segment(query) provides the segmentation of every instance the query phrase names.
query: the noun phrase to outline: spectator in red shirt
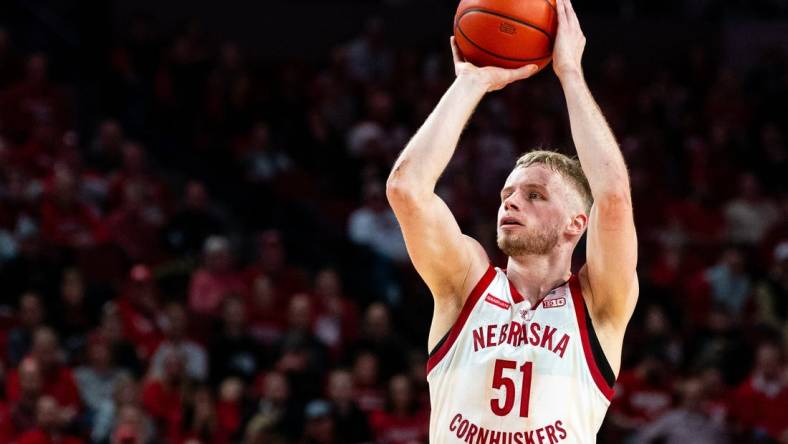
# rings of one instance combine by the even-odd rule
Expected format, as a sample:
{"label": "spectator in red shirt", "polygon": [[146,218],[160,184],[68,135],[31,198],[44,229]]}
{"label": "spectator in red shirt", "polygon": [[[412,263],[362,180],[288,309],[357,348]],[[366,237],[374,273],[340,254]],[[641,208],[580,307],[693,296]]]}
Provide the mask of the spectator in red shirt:
{"label": "spectator in red shirt", "polygon": [[135,344],[138,356],[144,359],[148,359],[157,347],[162,338],[162,334],[160,326],[159,312],[160,308],[158,299],[157,290],[151,271],[146,265],[138,264],[131,268],[128,281],[124,291],[118,301],[117,305],[122,322],[125,336]]}
{"label": "spectator in red shirt", "polygon": [[788,387],[783,374],[783,361],[782,351],[778,343],[764,342],[758,346],[756,355],[755,366],[749,378],[736,389],[732,396],[733,414],[745,429],[750,431],[757,438],[763,439],[767,436],[775,440],[780,440],[788,430]]}
{"label": "spectator in red shirt", "polygon": [[189,308],[193,313],[211,318],[218,316],[220,307],[224,298],[231,294],[244,294],[246,289],[240,276],[234,269],[233,263],[234,259],[230,250],[230,244],[226,237],[219,236],[210,236],[205,242],[203,251],[205,264],[192,275],[189,294]]}
{"label": "spectator in red shirt", "polygon": [[11,137],[21,140],[28,136],[36,124],[44,122],[53,124],[58,127],[65,128],[69,126],[69,104],[61,88],[53,84],[49,78],[48,57],[41,53],[34,53],[27,59],[24,79],[4,92],[0,110],[5,129]]}
{"label": "spectator in red shirt", "polygon": [[411,382],[407,376],[400,374],[390,378],[386,409],[374,412],[370,421],[375,432],[377,442],[381,444],[401,444],[426,443],[429,426],[429,413],[420,409],[416,398],[413,393]]}
{"label": "spectator in red shirt", "polygon": [[165,436],[172,442],[178,442],[183,421],[183,414],[184,396],[188,382],[185,370],[186,360],[182,353],[174,349],[164,356],[163,373],[157,376],[153,376],[145,382],[142,391],[142,403],[145,410],[151,416],[155,423],[157,431],[157,436]]}
{"label": "spectator in red shirt", "polygon": [[667,364],[667,358],[657,351],[653,352],[646,351],[645,355],[634,369],[622,371],[616,383],[615,397],[611,407],[611,418],[616,425],[624,430],[625,434],[631,433],[653,421],[673,406],[673,388]]}
{"label": "spectator in red shirt", "polygon": [[288,295],[307,290],[306,280],[303,272],[287,262],[287,253],[282,234],[276,230],[268,230],[261,233],[257,239],[257,260],[244,272],[250,282],[260,275],[265,275],[270,279],[277,294],[282,295]]}
{"label": "spectator in red shirt", "polygon": [[62,421],[62,416],[59,411],[60,407],[54,397],[45,395],[38,398],[36,409],[36,428],[20,435],[15,442],[18,444],[84,444],[83,440],[79,438],[67,435],[63,430],[65,424]]}
{"label": "spectator in red shirt", "polygon": [[5,404],[5,402],[0,402],[0,442],[11,442],[15,434],[14,424],[11,415],[11,411],[8,405]]}
{"label": "spectator in red shirt", "polygon": [[[53,397],[59,405],[59,411],[65,423],[75,420],[81,409],[81,399],[71,369],[64,365],[62,353],[59,347],[57,338],[52,330],[47,327],[41,327],[34,333],[33,344],[29,358],[35,361],[40,368],[42,387],[42,393]],[[20,372],[16,371],[10,374],[8,379],[7,390],[8,399],[14,402],[20,400],[23,394],[21,384]]]}
{"label": "spectator in red shirt", "polygon": [[725,425],[709,415],[705,408],[708,393],[704,389],[702,382],[699,378],[690,378],[681,385],[682,402],[680,406],[673,408],[655,420],[643,426],[632,442],[636,444],[651,444],[655,443],[674,444],[682,444],[690,442],[700,444],[725,444],[729,442],[729,437]]}
{"label": "spectator in red shirt", "polygon": [[36,424],[36,405],[37,401],[42,394],[43,384],[40,365],[37,361],[31,358],[27,358],[22,360],[16,372],[18,384],[18,395],[16,400],[10,399],[13,372],[9,374],[6,390],[10,407],[10,424],[5,424],[6,434],[17,434],[25,432],[32,429]]}
{"label": "spectator in red shirt", "polygon": [[129,182],[124,185],[123,192],[123,203],[108,216],[107,221],[108,228],[112,241],[122,249],[128,259],[135,262],[153,262],[160,258],[161,252],[159,241],[159,232],[165,222],[165,215],[162,209],[146,196],[140,182]]}
{"label": "spectator in red shirt", "polygon": [[129,185],[135,185],[145,201],[151,206],[163,211],[167,206],[166,187],[148,167],[145,151],[140,144],[133,142],[127,142],[122,146],[123,158],[123,167],[111,178],[109,193],[109,204],[111,208],[117,208],[124,202],[125,191]]}
{"label": "spectator in red shirt", "polygon": [[355,392],[354,397],[360,409],[364,412],[368,414],[373,411],[384,409],[385,399],[385,394],[379,385],[379,360],[376,354],[368,351],[360,351],[355,358],[353,368],[353,378],[355,382]]}
{"label": "spectator in red shirt", "polygon": [[251,290],[250,300],[249,304],[250,308],[250,333],[257,341],[267,346],[272,346],[281,340],[286,328],[287,321],[285,316],[280,308],[283,301],[273,285],[271,279],[264,275],[259,275],[253,280]]}
{"label": "spectator in red shirt", "polygon": [[77,179],[73,171],[68,167],[62,165],[55,168],[52,179],[52,187],[51,192],[41,205],[41,234],[45,242],[57,247],[84,248],[94,246],[106,240],[106,231],[97,214],[87,204],[80,200],[77,193],[78,187]]}

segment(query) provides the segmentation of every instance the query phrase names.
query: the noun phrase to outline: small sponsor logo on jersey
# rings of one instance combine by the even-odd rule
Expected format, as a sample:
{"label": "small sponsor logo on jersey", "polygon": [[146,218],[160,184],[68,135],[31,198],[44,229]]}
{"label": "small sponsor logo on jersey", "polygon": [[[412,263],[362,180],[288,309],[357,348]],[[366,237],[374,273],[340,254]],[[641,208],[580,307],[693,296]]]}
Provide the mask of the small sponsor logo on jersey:
{"label": "small sponsor logo on jersey", "polygon": [[526,321],[530,321],[533,317],[534,313],[534,311],[525,309],[522,309],[518,311],[522,319]]}
{"label": "small sponsor logo on jersey", "polygon": [[543,302],[543,306],[546,308],[550,308],[561,307],[566,305],[566,301],[564,297],[560,297],[562,298],[550,299],[545,299]]}
{"label": "small sponsor logo on jersey", "polygon": [[492,295],[493,294],[488,294],[485,299],[485,301],[503,309],[509,310],[508,309],[510,308],[511,304]]}

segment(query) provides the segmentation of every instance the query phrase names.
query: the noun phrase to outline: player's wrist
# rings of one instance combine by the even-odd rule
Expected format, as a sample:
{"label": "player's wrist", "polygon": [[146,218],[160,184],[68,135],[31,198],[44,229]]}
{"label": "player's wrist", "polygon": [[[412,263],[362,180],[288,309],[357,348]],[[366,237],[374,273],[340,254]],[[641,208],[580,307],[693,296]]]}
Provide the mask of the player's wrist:
{"label": "player's wrist", "polygon": [[485,94],[491,87],[491,82],[483,76],[475,72],[465,72],[459,74],[457,77],[456,82],[462,89],[464,91],[481,95]]}
{"label": "player's wrist", "polygon": [[564,68],[555,72],[562,85],[565,85],[571,82],[579,81],[583,81],[583,73],[581,67],[577,66],[577,67]]}

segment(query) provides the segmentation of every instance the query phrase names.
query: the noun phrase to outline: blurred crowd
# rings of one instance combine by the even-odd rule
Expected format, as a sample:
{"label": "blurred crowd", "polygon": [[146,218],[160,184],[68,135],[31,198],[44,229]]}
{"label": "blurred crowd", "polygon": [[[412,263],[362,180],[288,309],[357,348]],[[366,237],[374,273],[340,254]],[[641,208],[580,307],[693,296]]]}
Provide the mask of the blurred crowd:
{"label": "blurred crowd", "polygon": [[[382,20],[370,20],[358,35],[337,47],[321,62],[253,60],[234,42],[211,42],[197,21],[189,21],[172,36],[160,32],[151,18],[141,14],[110,40],[101,71],[88,83],[64,74],[71,69],[46,52],[29,50],[6,29],[0,32],[0,442],[24,444],[131,443],[372,443],[425,443],[430,410],[425,375],[427,329],[431,315],[431,298],[410,265],[396,221],[386,203],[383,184],[393,160],[454,78],[448,46],[438,51],[391,46]],[[675,53],[669,66],[642,66],[617,52],[585,61],[587,80],[617,135],[630,168],[640,247],[641,298],[627,335],[616,394],[599,437],[600,443],[788,443],[788,181],[788,59],[784,51],[768,48],[748,71],[730,70],[718,49],[698,44]],[[499,267],[506,263],[494,244],[498,190],[520,153],[539,146],[573,152],[560,85],[549,70],[492,95],[481,104],[437,190],[467,233],[479,239]],[[584,252],[580,245],[573,265],[582,265]]]}

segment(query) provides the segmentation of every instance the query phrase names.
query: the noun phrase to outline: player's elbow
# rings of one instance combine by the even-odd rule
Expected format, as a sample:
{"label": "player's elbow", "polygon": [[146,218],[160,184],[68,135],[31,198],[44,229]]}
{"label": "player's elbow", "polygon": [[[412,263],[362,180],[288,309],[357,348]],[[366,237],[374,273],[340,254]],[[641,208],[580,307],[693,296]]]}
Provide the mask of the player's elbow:
{"label": "player's elbow", "polygon": [[408,202],[416,201],[416,194],[413,186],[406,183],[402,179],[390,177],[386,184],[386,196],[388,201],[392,207],[402,206]]}
{"label": "player's elbow", "polygon": [[621,189],[615,189],[601,193],[597,196],[594,196],[594,203],[602,214],[625,212],[631,213],[632,209],[632,203],[631,196],[628,189],[623,188]]}
{"label": "player's elbow", "polygon": [[594,203],[598,227],[606,231],[615,230],[620,230],[633,224],[633,210],[631,198],[628,193],[620,192],[609,192],[595,198]]}

